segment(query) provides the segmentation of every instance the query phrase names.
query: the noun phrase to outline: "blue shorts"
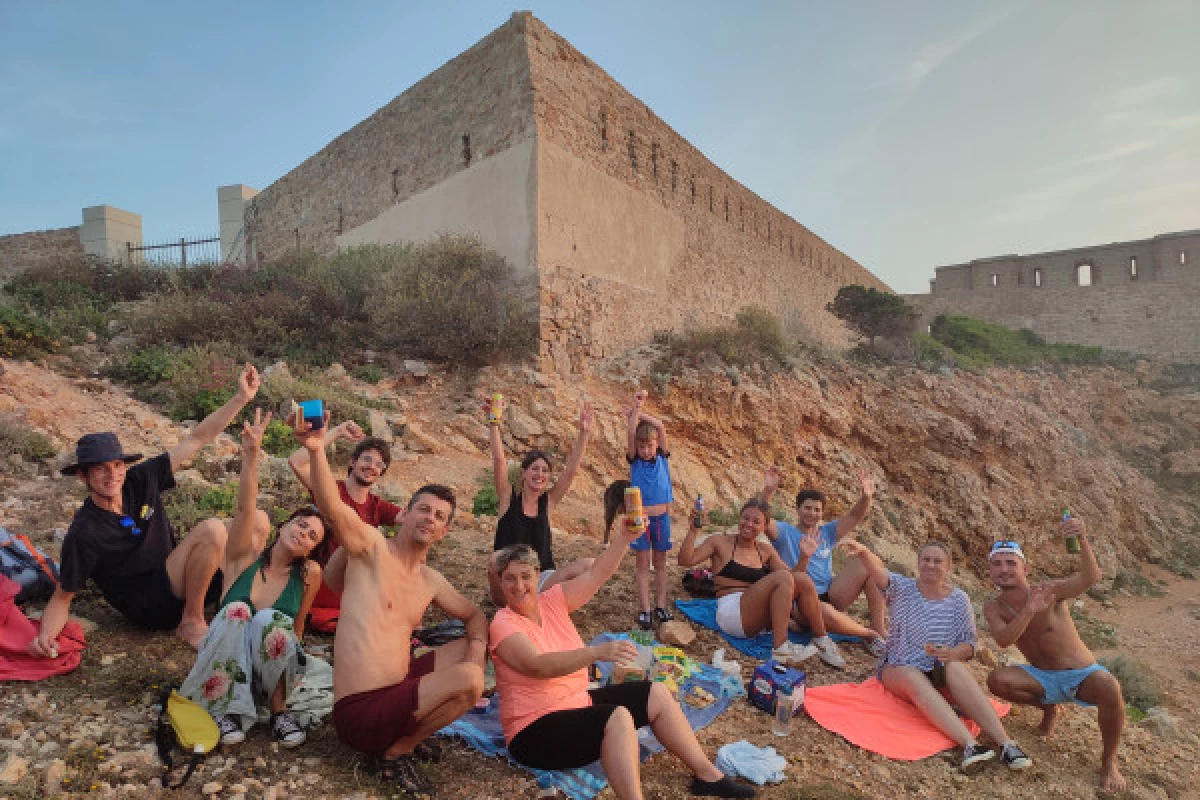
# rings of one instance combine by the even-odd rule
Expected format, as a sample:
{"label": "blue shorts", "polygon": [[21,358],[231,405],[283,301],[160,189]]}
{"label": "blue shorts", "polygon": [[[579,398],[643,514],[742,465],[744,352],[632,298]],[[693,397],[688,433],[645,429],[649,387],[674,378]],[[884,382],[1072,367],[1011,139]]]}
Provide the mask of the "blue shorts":
{"label": "blue shorts", "polygon": [[1085,668],[1063,670],[1043,670],[1027,664],[1017,665],[1037,681],[1043,687],[1043,698],[1041,703],[1045,705],[1053,705],[1070,702],[1089,707],[1093,705],[1077,699],[1076,694],[1083,681],[1095,672],[1107,670],[1097,662]]}
{"label": "blue shorts", "polygon": [[672,550],[670,513],[664,513],[660,515],[648,518],[647,532],[631,543],[630,548],[637,553],[652,549],[657,552],[666,552]]}

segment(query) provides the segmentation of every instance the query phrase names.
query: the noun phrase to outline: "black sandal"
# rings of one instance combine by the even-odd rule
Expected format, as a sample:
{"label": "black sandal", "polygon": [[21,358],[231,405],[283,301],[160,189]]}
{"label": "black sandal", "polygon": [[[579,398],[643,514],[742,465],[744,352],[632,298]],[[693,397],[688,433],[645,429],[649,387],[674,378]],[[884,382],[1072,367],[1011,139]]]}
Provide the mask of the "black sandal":
{"label": "black sandal", "polygon": [[651,612],[645,611],[638,612],[636,619],[636,624],[643,630],[652,630],[653,626]]}
{"label": "black sandal", "polygon": [[416,765],[413,755],[407,754],[390,759],[378,758],[374,761],[374,771],[378,774],[379,778],[389,783],[395,788],[417,798],[432,798],[434,794],[434,789],[431,783],[421,774]]}
{"label": "black sandal", "polygon": [[656,607],[654,610],[654,615],[658,623],[662,623],[674,620],[674,617],[670,610],[662,607]]}

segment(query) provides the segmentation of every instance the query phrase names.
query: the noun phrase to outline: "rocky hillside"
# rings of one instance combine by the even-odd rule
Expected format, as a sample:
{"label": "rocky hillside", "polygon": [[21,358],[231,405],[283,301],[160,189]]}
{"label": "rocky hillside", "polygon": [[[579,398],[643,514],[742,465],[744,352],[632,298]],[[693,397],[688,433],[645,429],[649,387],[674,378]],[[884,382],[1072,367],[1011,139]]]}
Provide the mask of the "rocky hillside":
{"label": "rocky hillside", "polygon": [[[429,479],[456,485],[467,510],[490,465],[478,401],[492,391],[504,391],[511,403],[505,435],[512,456],[536,445],[566,457],[585,398],[597,409],[596,429],[578,482],[554,517],[562,558],[593,553],[602,527],[601,493],[608,480],[625,475],[623,406],[635,388],[649,389],[651,410],[667,422],[678,498],[686,503],[702,492],[710,509],[730,510],[758,489],[766,465],[784,468],[783,503],[802,485],[817,484],[828,493],[833,516],[857,499],[859,468],[872,473],[880,489],[862,538],[897,567],[911,565],[914,544],[932,538],[951,541],[961,560],[957,580],[976,594],[988,545],[997,537],[1022,539],[1036,571],[1055,576],[1068,565],[1055,531],[1063,507],[1089,520],[1106,578],[1137,575],[1146,561],[1183,571],[1194,556],[1200,518],[1200,388],[1194,374],[1145,361],[1129,371],[1110,368],[996,369],[982,374],[866,366],[814,355],[801,359],[792,373],[738,372],[719,366],[683,370],[670,378],[648,372],[656,353],[647,348],[600,364],[589,378],[570,381],[519,367],[447,374],[418,365],[371,385],[334,370],[333,380],[389,409],[371,413],[374,431],[394,438],[396,458],[383,489],[402,498]],[[150,719],[151,681],[182,679],[189,657],[172,639],[153,643],[153,655],[164,671],[148,677],[132,655],[150,646],[93,596],[82,596],[76,610],[100,623],[80,671],[47,683],[48,696],[8,694],[0,703],[1,743],[32,772],[13,781],[20,797],[44,796],[43,773],[133,795],[154,770],[132,756]],[[37,466],[14,455],[0,465],[0,525],[31,533],[50,548],[82,496],[77,482],[56,476],[76,437],[89,430],[116,429],[128,448],[151,453],[174,442],[182,428],[90,370],[105,354],[88,348],[47,364],[0,360],[0,412],[46,434],[64,453]],[[940,760],[909,766],[886,764],[813,729],[811,749],[795,736],[787,744],[801,783],[851,785],[871,797],[895,789],[894,779],[921,796],[1015,796],[1053,785],[1061,797],[1090,797],[1091,771],[1071,764],[1095,762],[1094,722],[1079,712],[1064,725],[1067,745],[1040,761],[1036,776],[994,790],[977,781],[967,786]],[[246,796],[341,796],[357,787],[364,797],[378,791],[325,733],[316,734],[296,775],[257,742],[203,774],[224,798],[240,786]],[[1168,674],[1167,705],[1194,723],[1189,682],[1197,680],[1195,620],[1200,603],[1191,591],[1144,612],[1142,628],[1158,613],[1193,632],[1131,630],[1129,642]],[[1134,728],[1128,749],[1137,797],[1181,796],[1193,782],[1199,739],[1189,732],[1176,744]],[[434,561],[476,600],[484,595],[479,570],[495,521],[464,513]],[[516,796],[529,788],[520,772],[455,751],[448,769],[475,776],[450,794],[463,797]],[[579,623],[586,636],[629,625],[631,579],[623,574]],[[775,744],[759,714],[740,707],[703,739],[707,747],[745,736],[760,744]],[[234,474],[236,445],[225,436],[202,454],[192,480],[215,483]],[[653,796],[677,797],[683,786],[676,764],[655,758],[646,779]],[[1088,612],[1107,625],[1121,625],[1126,607],[1087,599]],[[64,712],[86,718],[92,755],[80,750]],[[805,794],[789,782],[768,797],[860,797],[849,793]],[[870,674],[870,658],[850,652],[853,680]],[[1021,711],[1016,726],[1021,741],[1030,738],[1035,712]],[[705,658],[720,640],[702,631],[696,655]],[[286,469],[278,461],[265,473],[272,484],[287,483]],[[120,729],[113,734],[105,706],[122,708]],[[817,684],[847,679],[822,668],[813,674]],[[1171,580],[1159,567],[1147,566],[1148,582]],[[103,765],[119,756],[129,762],[116,771]],[[1178,658],[1159,650],[1179,644]]]}

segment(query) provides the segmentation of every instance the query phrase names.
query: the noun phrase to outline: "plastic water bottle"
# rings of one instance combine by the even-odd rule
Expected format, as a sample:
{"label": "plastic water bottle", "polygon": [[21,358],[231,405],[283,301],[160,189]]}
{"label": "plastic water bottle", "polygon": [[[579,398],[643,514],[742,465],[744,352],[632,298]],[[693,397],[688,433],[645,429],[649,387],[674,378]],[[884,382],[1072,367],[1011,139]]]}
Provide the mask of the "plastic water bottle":
{"label": "plastic water bottle", "polygon": [[697,495],[694,508],[692,527],[697,528],[702,527],[703,522],[704,506],[703,495]]}
{"label": "plastic water bottle", "polygon": [[777,736],[784,737],[790,735],[791,721],[794,709],[794,693],[790,691],[778,690],[775,696],[775,712],[771,730]]}

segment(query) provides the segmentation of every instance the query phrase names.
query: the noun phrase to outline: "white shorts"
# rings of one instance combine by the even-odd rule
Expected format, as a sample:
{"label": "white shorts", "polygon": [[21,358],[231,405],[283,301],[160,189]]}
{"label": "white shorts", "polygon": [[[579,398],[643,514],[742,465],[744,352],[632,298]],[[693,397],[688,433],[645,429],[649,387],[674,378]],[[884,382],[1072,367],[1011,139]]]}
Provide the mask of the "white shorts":
{"label": "white shorts", "polygon": [[742,622],[740,607],[743,592],[735,592],[717,598],[716,624],[723,632],[736,637],[746,638]]}
{"label": "white shorts", "polygon": [[538,593],[544,591],[546,583],[547,583],[557,571],[553,569],[545,570],[540,573],[538,581]]}

